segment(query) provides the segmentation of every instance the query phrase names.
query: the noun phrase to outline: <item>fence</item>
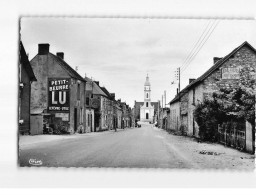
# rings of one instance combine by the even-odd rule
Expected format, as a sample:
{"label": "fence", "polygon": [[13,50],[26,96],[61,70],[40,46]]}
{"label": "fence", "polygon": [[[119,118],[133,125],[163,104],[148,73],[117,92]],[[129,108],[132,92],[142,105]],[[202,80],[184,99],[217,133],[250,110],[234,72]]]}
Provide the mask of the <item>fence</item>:
{"label": "fence", "polygon": [[246,128],[244,123],[230,122],[226,122],[228,123],[219,124],[218,127],[219,142],[225,145],[225,146],[229,146],[235,148],[239,150],[245,150],[246,148]]}

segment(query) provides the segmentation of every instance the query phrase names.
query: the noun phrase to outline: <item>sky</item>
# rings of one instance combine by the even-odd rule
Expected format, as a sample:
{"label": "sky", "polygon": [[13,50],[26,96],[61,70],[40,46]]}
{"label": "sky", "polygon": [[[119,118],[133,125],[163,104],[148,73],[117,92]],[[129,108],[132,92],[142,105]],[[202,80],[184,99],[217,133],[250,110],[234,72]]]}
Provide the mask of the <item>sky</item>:
{"label": "sky", "polygon": [[94,81],[99,81],[101,86],[106,87],[110,93],[115,93],[117,99],[124,101],[133,107],[135,101],[143,101],[144,95],[144,83],[148,73],[151,86],[151,101],[156,101],[161,100],[165,90],[167,95],[166,99],[166,103],[172,100],[176,94],[178,83],[175,79],[175,70],[183,65],[185,60],[201,36],[204,29],[212,24],[217,24],[215,29],[197,54],[181,73],[181,90],[189,83],[189,78],[198,78],[213,65],[213,57],[223,57],[247,40],[252,46],[256,48],[256,24],[254,20],[221,20],[217,23],[212,20],[202,19],[157,19],[127,18],[86,18],[64,17],[23,17],[20,21],[20,33],[23,44],[30,60],[38,53],[38,43],[50,43],[50,53],[64,52],[64,59],[70,66],[74,68],[78,67],[78,73],[82,76],[92,77]]}

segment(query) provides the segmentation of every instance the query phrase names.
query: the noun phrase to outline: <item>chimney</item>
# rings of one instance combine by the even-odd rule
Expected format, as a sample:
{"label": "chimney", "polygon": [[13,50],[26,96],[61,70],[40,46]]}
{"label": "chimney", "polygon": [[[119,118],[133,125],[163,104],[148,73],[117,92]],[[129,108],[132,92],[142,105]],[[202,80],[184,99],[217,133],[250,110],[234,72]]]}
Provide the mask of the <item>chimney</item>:
{"label": "chimney", "polygon": [[217,57],[215,57],[213,58],[214,64],[218,61],[222,59],[223,58]]}
{"label": "chimney", "polygon": [[38,44],[38,54],[41,55],[47,55],[49,53],[49,49],[50,45],[48,43],[46,44]]}
{"label": "chimney", "polygon": [[63,61],[64,59],[64,53],[62,52],[57,52],[56,55],[62,59]]}
{"label": "chimney", "polygon": [[193,81],[197,79],[194,79],[190,78],[189,80],[189,84],[193,82]]}
{"label": "chimney", "polygon": [[115,99],[115,93],[110,93],[110,94],[113,99],[114,101]]}
{"label": "chimney", "polygon": [[94,81],[98,86],[99,86],[99,81]]}

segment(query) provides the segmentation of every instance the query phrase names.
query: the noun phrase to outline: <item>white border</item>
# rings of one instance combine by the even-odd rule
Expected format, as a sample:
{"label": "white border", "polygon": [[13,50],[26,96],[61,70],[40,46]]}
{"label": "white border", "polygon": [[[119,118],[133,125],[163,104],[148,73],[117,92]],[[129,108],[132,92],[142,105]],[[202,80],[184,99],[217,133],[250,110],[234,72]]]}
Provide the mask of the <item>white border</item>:
{"label": "white border", "polygon": [[1,78],[0,115],[1,120],[0,135],[0,187],[90,187],[178,187],[224,187],[256,187],[256,174],[244,172],[228,172],[224,170],[208,170],[204,171],[186,170],[150,169],[103,169],[49,168],[18,168],[17,161],[17,82],[18,75],[17,72],[18,55],[19,16],[63,16],[68,17],[72,16],[83,17],[128,17],[145,18],[149,17],[168,18],[207,18],[211,17],[226,18],[239,18],[248,19],[255,18],[255,0],[199,0],[187,1],[181,0],[177,1],[173,0],[138,0],[134,1],[130,0],[113,0],[109,1],[99,0],[92,1],[70,0],[40,0],[36,1],[30,0],[2,0],[0,3],[0,15],[1,27],[0,46],[1,50],[0,65]]}

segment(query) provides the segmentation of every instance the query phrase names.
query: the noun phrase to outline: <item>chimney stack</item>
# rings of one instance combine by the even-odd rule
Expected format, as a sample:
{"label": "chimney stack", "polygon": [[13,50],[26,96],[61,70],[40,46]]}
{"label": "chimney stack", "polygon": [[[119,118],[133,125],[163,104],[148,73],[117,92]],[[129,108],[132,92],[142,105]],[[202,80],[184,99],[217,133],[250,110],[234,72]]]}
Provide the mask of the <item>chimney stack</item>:
{"label": "chimney stack", "polygon": [[114,101],[115,99],[115,93],[110,93],[110,94],[113,99]]}
{"label": "chimney stack", "polygon": [[189,80],[189,84],[193,82],[193,81],[197,79],[194,79],[190,78]]}
{"label": "chimney stack", "polygon": [[38,54],[41,55],[47,55],[49,53],[49,49],[50,45],[48,43],[46,44],[38,44]]}
{"label": "chimney stack", "polygon": [[99,86],[99,81],[94,81],[98,86]]}
{"label": "chimney stack", "polygon": [[213,58],[214,64],[218,61],[222,59],[223,58],[217,57],[215,57]]}
{"label": "chimney stack", "polygon": [[62,52],[57,52],[56,55],[62,59],[63,61],[64,59],[64,53]]}

